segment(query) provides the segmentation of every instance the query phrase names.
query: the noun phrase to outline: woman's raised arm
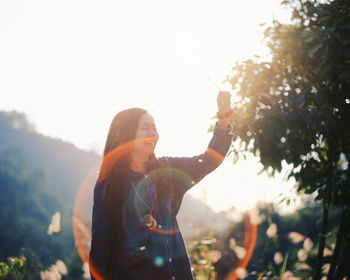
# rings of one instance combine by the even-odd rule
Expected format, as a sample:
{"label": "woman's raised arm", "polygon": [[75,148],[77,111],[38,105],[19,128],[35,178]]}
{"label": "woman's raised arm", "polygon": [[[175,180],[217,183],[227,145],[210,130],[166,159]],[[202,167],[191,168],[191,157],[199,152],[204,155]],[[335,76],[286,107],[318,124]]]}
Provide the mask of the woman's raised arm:
{"label": "woman's raised arm", "polygon": [[219,91],[217,98],[217,102],[218,110],[217,114],[218,120],[215,125],[214,129],[213,136],[205,152],[197,156],[189,157],[166,157],[162,158],[171,169],[174,183],[174,191],[179,194],[182,195],[191,187],[201,180],[205,176],[218,167],[226,155],[231,145],[233,134],[231,133],[232,127],[231,123],[228,121],[228,117],[232,115],[231,102],[230,100],[231,96],[229,92]]}
{"label": "woman's raised arm", "polygon": [[230,131],[232,130],[232,126],[230,123],[228,128],[224,129],[220,128],[216,122],[212,138],[205,152],[199,155],[191,157],[161,157],[160,160],[164,160],[171,170],[174,184],[174,190],[180,195],[182,195],[189,189],[197,183],[208,174],[218,167],[221,163],[229,150],[232,140],[233,135]]}

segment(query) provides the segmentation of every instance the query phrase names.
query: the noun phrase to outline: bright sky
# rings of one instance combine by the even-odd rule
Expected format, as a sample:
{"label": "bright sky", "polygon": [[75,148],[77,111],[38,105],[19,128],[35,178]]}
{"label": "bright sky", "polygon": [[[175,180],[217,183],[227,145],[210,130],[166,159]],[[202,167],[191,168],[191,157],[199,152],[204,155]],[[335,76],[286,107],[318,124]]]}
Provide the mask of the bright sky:
{"label": "bright sky", "polygon": [[[156,151],[157,155],[190,156],[204,152],[211,137],[207,132],[211,117],[215,115],[217,90],[203,75],[208,75],[217,83],[223,81],[236,61],[249,58],[256,53],[267,59],[268,53],[262,42],[263,22],[269,24],[273,18],[288,22],[290,11],[280,6],[277,0],[210,0],[179,0],[175,1],[153,0],[108,1],[68,0],[53,1],[49,0],[22,1],[6,0],[0,2],[0,110],[15,110],[26,113],[30,121],[35,124],[38,132],[74,143],[77,147],[102,152],[110,123],[114,115],[121,110],[136,106],[146,108],[154,116],[160,136]],[[261,168],[255,159],[241,160],[234,167],[230,156],[221,166],[190,191],[195,197],[206,198],[206,203],[218,212],[234,206],[241,210],[249,209],[259,200],[277,200],[279,192],[289,194],[294,182],[284,182],[281,176],[276,179],[255,175]]]}

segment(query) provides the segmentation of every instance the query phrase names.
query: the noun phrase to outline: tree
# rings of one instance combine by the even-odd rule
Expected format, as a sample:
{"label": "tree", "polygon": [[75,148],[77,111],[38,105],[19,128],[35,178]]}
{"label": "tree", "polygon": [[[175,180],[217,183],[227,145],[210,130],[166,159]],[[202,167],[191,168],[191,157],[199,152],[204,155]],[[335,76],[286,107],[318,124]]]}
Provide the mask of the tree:
{"label": "tree", "polygon": [[72,252],[72,237],[69,233],[63,232],[51,236],[47,233],[52,214],[56,211],[62,212],[64,208],[60,201],[60,194],[50,186],[46,179],[45,173],[40,170],[31,170],[24,161],[20,153],[16,150],[8,150],[0,155],[0,190],[1,194],[0,199],[0,261],[4,261],[10,256],[18,256],[24,248],[32,250],[37,256],[44,267],[49,266],[58,259],[63,259],[67,252]]}
{"label": "tree", "polygon": [[265,39],[272,55],[271,61],[263,61],[258,57],[236,64],[233,68],[233,75],[226,77],[237,95],[237,101],[234,106],[235,114],[231,119],[240,144],[231,149],[236,158],[241,154],[252,153],[259,157],[265,171],[272,177],[276,171],[281,172],[283,160],[292,167],[288,176],[296,178],[299,193],[317,194],[316,199],[323,201],[323,223],[319,247],[318,261],[315,270],[314,279],[319,279],[326,233],[328,209],[332,205],[339,205],[343,207],[336,248],[328,278],[339,277],[344,273],[345,251],[350,245],[349,215],[350,197],[348,160],[350,156],[350,131],[347,126],[350,118],[350,2],[345,0],[338,0],[321,4],[317,1],[310,0],[285,1],[281,3],[293,7],[292,24],[282,24],[275,20],[272,26],[265,30]]}
{"label": "tree", "polygon": [[37,256],[34,252],[29,249],[23,249],[20,257],[8,257],[6,262],[0,262],[0,279],[15,280],[20,280],[24,279],[29,280],[40,279],[40,270],[42,269],[42,265]]}

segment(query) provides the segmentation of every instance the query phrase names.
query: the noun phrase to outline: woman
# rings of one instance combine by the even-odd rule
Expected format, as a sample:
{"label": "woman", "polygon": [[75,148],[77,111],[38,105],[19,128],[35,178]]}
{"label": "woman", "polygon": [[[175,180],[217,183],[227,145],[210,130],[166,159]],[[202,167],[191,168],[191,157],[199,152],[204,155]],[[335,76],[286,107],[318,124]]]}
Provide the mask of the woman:
{"label": "woman", "polygon": [[92,238],[89,262],[92,279],[153,280],[177,279],[182,280],[193,279],[190,263],[176,218],[185,192],[218,166],[222,161],[230,147],[233,136],[230,132],[232,127],[227,118],[233,114],[230,105],[230,94],[226,92],[219,92],[217,100],[218,106],[218,120],[215,125],[213,136],[206,151],[200,155],[192,157],[166,157],[156,158],[154,152],[159,136],[152,116],[145,110],[138,108],[134,108],[119,112],[114,118],[110,127],[104,151],[104,155],[99,175],[94,191],[94,200],[92,220]]}

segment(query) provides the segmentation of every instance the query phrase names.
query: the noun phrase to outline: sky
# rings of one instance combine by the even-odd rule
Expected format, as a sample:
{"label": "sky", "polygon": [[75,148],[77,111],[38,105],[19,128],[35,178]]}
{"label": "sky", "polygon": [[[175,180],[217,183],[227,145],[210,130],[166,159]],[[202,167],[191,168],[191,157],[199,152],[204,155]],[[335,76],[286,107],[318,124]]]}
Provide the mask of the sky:
{"label": "sky", "polygon": [[[0,4],[0,110],[24,112],[40,133],[70,142],[82,149],[102,152],[110,123],[116,113],[129,107],[141,107],[147,109],[154,117],[160,137],[156,150],[157,156],[192,156],[204,152],[211,138],[207,130],[217,110],[216,99],[218,89],[206,79],[206,75],[218,84],[225,80],[235,62],[250,58],[255,54],[269,60],[269,52],[262,41],[264,29],[275,19],[287,23],[290,17],[290,10],[281,6],[277,0],[248,0],[242,1],[230,0],[179,0],[175,1],[153,0],[108,1],[70,0],[53,1],[49,0],[34,0],[28,1],[2,0]],[[226,158],[223,164],[189,191],[194,196],[203,200],[216,211],[226,210],[235,207],[241,211],[249,209],[259,200],[278,202],[280,192],[290,196],[295,182],[283,180],[285,171],[275,178],[257,174],[262,168],[257,159],[252,156],[233,165],[231,157]],[[228,85],[223,85],[223,89],[229,89]]]}

